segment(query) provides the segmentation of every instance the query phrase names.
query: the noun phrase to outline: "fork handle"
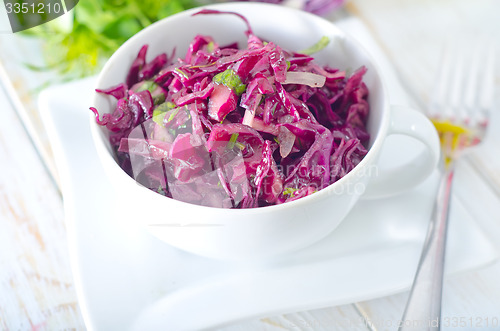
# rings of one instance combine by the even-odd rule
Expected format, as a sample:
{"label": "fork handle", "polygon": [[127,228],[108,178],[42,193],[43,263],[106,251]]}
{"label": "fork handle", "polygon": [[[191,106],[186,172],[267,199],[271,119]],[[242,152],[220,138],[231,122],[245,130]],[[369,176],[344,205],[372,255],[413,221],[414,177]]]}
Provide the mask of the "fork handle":
{"label": "fork handle", "polygon": [[399,325],[399,331],[416,330],[440,330],[441,318],[441,307],[444,261],[451,191],[454,173],[454,167],[452,163],[446,168],[441,178],[437,196],[427,234],[415,277],[404,313]]}

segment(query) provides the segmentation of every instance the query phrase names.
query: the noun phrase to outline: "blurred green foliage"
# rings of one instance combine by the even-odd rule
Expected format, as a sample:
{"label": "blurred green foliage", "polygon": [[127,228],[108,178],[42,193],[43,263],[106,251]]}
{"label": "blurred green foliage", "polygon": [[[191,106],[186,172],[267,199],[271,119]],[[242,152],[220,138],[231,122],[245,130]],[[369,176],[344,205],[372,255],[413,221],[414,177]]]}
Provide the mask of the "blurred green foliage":
{"label": "blurred green foliage", "polygon": [[33,36],[42,39],[43,55],[46,66],[42,68],[31,68],[43,70],[56,70],[64,80],[79,78],[96,74],[110,55],[124,42],[140,30],[154,22],[173,14],[199,5],[195,0],[80,0],[73,10],[62,16],[50,22],[25,31],[23,34]]}

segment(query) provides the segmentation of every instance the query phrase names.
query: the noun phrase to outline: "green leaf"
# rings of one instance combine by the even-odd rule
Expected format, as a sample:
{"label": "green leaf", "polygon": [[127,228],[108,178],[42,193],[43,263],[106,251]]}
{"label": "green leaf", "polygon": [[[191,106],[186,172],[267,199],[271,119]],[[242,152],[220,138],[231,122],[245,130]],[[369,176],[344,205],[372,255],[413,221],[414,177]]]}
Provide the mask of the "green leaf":
{"label": "green leaf", "polygon": [[133,17],[127,17],[122,20],[111,22],[105,26],[102,32],[105,36],[111,39],[114,39],[126,41],[130,36],[135,34],[141,30],[142,28],[141,24]]}
{"label": "green leaf", "polygon": [[117,21],[117,13],[112,11],[104,11],[101,5],[95,0],[86,0],[84,1],[79,1],[79,4],[74,8],[75,14],[75,18],[78,23],[86,26],[97,33],[101,33],[107,25]]}

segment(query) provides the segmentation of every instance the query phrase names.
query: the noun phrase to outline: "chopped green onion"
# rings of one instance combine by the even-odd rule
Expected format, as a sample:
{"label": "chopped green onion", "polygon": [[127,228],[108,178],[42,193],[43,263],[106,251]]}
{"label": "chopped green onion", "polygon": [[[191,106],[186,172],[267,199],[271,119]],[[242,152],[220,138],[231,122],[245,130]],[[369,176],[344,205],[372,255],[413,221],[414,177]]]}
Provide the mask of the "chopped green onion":
{"label": "chopped green onion", "polygon": [[139,87],[136,91],[137,92],[139,92],[147,90],[151,93],[153,93],[159,86],[153,81],[144,81]]}
{"label": "chopped green onion", "polygon": [[184,72],[178,68],[176,68],[173,70],[187,79],[188,78],[190,77]]}
{"label": "chopped green onion", "polygon": [[[159,105],[165,101],[165,94],[163,93],[157,93],[162,90],[161,89],[159,85],[153,81],[145,81],[136,89],[135,93],[141,92],[146,90],[149,91],[152,96],[153,100],[154,105]],[[156,94],[154,93],[157,92]]]}
{"label": "chopped green onion", "polygon": [[164,113],[153,114],[152,120],[157,124],[161,126],[162,127],[164,127],[164,125],[163,123],[165,118],[166,112],[162,112]]}
{"label": "chopped green onion", "polygon": [[272,111],[271,109],[271,114],[274,116],[276,109],[278,104],[276,102],[273,106]]}
{"label": "chopped green onion", "polygon": [[236,148],[237,146],[240,150],[244,150],[246,147],[243,143],[237,142],[235,144]]}
{"label": "chopped green onion", "polygon": [[164,123],[165,117],[168,111],[169,111],[176,107],[175,103],[170,102],[166,102],[159,105],[153,110],[152,119],[155,123],[163,127],[164,127]]}
{"label": "chopped green onion", "polygon": [[173,136],[176,137],[177,133],[176,135],[176,130],[172,128],[168,128],[168,132]]}
{"label": "chopped green onion", "polygon": [[305,49],[298,52],[299,53],[307,55],[310,55],[318,52],[324,48],[329,44],[330,40],[327,36],[323,36],[319,41],[310,47]]}
{"label": "chopped green onion", "polygon": [[170,101],[165,103],[166,105],[169,109],[169,110],[175,108],[176,106],[176,104],[172,102],[171,103]]}
{"label": "chopped green onion", "polygon": [[164,127],[163,121],[164,121],[166,113],[165,111],[162,111],[158,109],[154,109],[153,112],[152,120],[157,124],[163,127]]}
{"label": "chopped green onion", "polygon": [[157,190],[157,194],[158,193],[162,195],[166,195],[166,191],[160,184]]}
{"label": "chopped green onion", "polygon": [[290,195],[288,196],[292,197],[296,194],[294,193],[299,189],[288,187],[283,190],[283,195]]}
{"label": "chopped green onion", "polygon": [[238,133],[233,133],[230,138],[229,143],[228,141],[227,148],[228,150],[232,150],[234,147],[236,142],[239,135]]}
{"label": "chopped green onion", "polygon": [[191,119],[191,113],[188,107],[186,106],[183,107],[186,112],[188,119]]}
{"label": "chopped green onion", "polygon": [[241,79],[240,78],[236,72],[232,69],[226,69],[225,71],[218,74],[214,76],[213,81],[218,84],[222,84],[230,88],[238,95],[240,95],[245,92],[246,88],[246,85],[242,83]]}
{"label": "chopped green onion", "polygon": [[154,105],[160,105],[165,102],[165,98],[166,98],[165,94],[161,93],[154,96],[153,97],[153,101]]}
{"label": "chopped green onion", "polygon": [[194,69],[199,68],[203,68],[211,66],[216,64],[216,62],[212,62],[207,64],[201,65],[197,65],[191,66],[188,68]]}
{"label": "chopped green onion", "polygon": [[166,120],[169,122],[174,119],[174,118],[177,114],[180,108],[176,108],[172,110],[170,115],[168,119]]}
{"label": "chopped green onion", "polygon": [[213,41],[210,41],[207,45],[207,49],[208,53],[213,53],[214,49],[215,49],[215,45]]}

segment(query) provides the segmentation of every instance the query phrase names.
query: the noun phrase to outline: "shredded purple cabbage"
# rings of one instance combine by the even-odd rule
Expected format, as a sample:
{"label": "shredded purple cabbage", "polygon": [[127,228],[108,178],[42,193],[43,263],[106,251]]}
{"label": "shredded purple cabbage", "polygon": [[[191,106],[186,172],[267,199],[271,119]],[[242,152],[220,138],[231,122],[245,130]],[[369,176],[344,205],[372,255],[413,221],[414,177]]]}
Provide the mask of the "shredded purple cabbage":
{"label": "shredded purple cabbage", "polygon": [[[254,35],[250,25],[242,15],[236,14],[247,22],[247,46],[241,49],[235,44],[222,47],[212,37],[200,35],[194,38],[185,57],[174,60],[174,55],[159,54],[151,62],[146,62],[147,44],[141,48],[128,73],[124,83],[97,92],[117,98],[117,105],[112,113],[100,116],[96,108],[91,107],[98,124],[106,127],[120,166],[141,184],[165,196],[194,204],[225,208],[251,208],[283,203],[307,196],[337,181],[354,168],[364,157],[369,138],[365,125],[369,114],[368,90],[362,79],[367,70],[363,66],[348,76],[345,71],[317,65],[311,56],[282,49],[271,41],[265,42]],[[196,14],[225,14],[230,13],[204,10]]]}

